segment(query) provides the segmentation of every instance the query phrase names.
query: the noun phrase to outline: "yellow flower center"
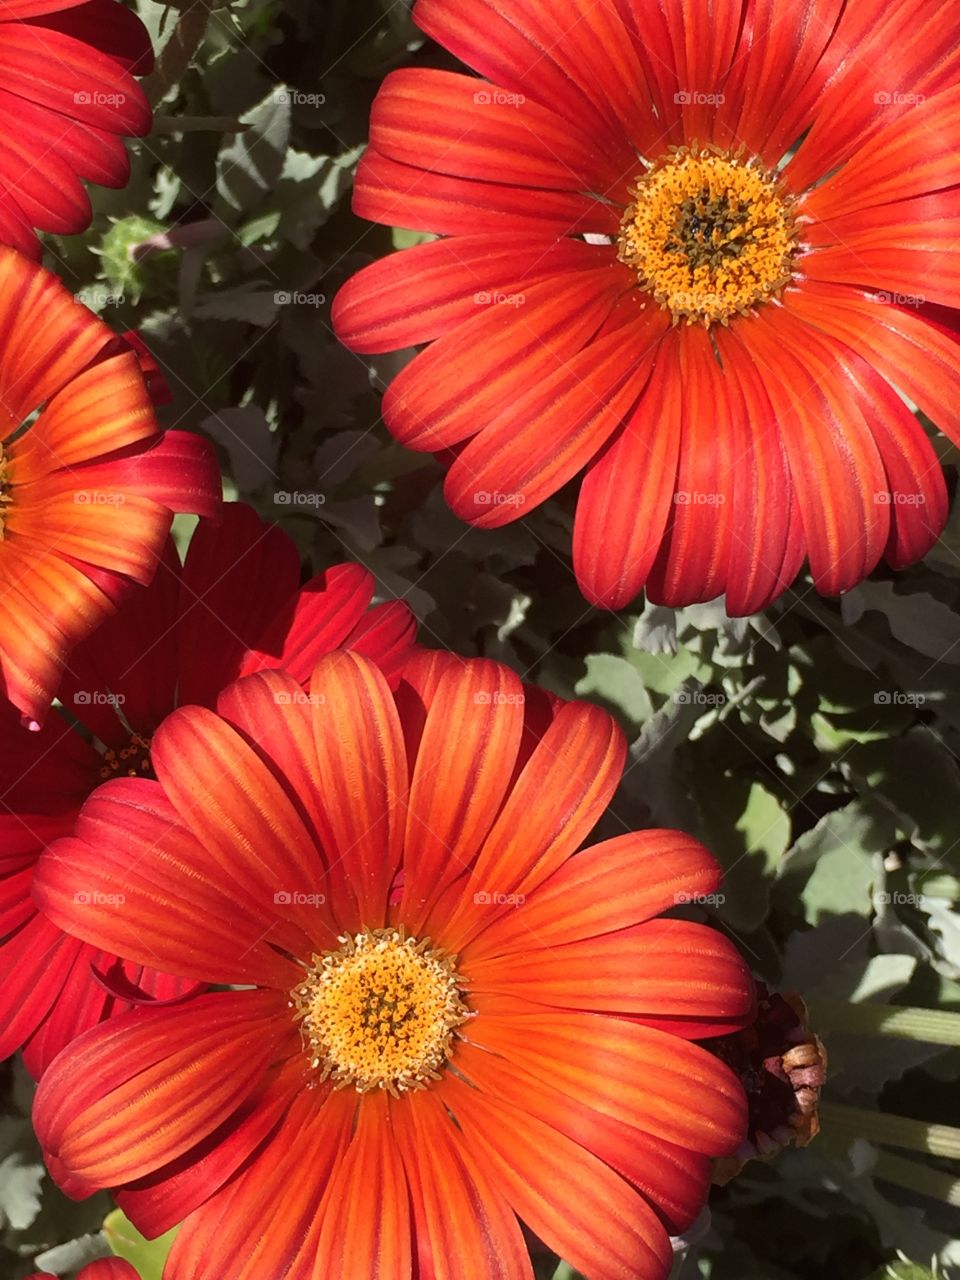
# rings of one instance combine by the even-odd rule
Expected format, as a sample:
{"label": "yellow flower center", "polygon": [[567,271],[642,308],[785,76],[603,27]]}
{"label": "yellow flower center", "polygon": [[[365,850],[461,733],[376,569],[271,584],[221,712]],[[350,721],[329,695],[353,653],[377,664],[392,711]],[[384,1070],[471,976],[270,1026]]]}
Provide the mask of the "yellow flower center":
{"label": "yellow flower center", "polygon": [[353,1085],[359,1093],[381,1088],[396,1096],[407,1090],[426,1088],[428,1081],[439,1079],[439,1071],[452,1052],[454,1030],[471,1016],[459,994],[463,979],[455,971],[455,957],[430,947],[430,940],[407,938],[402,929],[368,930],[339,939],[341,948],[313,958],[305,981],[293,990],[291,1000],[314,1066],[338,1088]]}
{"label": "yellow flower center", "polygon": [[674,323],[726,324],[731,316],[744,313],[775,294],[788,282],[797,241],[790,199],[775,176],[736,155],[713,148],[701,150],[696,146],[676,149],[639,178],[622,222],[619,241],[619,259],[636,270],[641,287],[674,316]]}

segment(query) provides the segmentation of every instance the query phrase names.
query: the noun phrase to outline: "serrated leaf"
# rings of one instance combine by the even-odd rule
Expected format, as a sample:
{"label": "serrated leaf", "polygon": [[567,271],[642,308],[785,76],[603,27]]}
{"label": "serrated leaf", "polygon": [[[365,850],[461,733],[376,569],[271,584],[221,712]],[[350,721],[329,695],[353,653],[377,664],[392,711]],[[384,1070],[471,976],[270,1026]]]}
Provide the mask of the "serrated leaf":
{"label": "serrated leaf", "polygon": [[244,132],[236,134],[231,142],[222,148],[217,161],[217,190],[234,209],[243,212],[253,209],[281,178],[290,133],[291,95],[283,86],[277,86],[240,119],[240,123],[246,126]]}

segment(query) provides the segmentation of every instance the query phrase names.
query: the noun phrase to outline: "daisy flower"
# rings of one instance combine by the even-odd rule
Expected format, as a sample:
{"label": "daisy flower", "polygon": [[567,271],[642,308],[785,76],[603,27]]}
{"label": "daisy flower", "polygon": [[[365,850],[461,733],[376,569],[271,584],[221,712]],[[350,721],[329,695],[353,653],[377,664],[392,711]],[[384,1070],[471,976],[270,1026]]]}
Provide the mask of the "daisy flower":
{"label": "daisy flower", "polygon": [[38,913],[30,894],[36,862],[49,841],[73,833],[80,807],[95,788],[110,778],[152,776],[150,747],[153,733],[180,702],[214,707],[220,691],[239,675],[279,666],[307,682],[318,658],[338,646],[369,655],[395,683],[412,646],[416,620],[399,602],[368,608],[373,591],[373,576],[356,564],[336,564],[300,587],[300,560],[292,540],[243,504],[226,504],[220,524],[200,522],[182,566],[171,541],[151,587],[136,590],[92,638],[76,647],[58,695],[68,716],[52,715],[38,732],[26,733],[11,710],[0,712],[0,966],[7,977],[0,988],[0,1060],[23,1047],[25,1063],[35,1077],[77,1033],[128,1008],[137,1000],[165,1001],[179,996],[194,986],[73,938]]}
{"label": "daisy flower", "polygon": [[80,232],[90,224],[91,208],[83,181],[119,189],[127,184],[130,165],[123,138],[148,134],[152,121],[150,106],[134,76],[150,72],[154,59],[148,33],[137,15],[116,0],[5,0],[0,13],[0,240],[39,260],[41,248],[34,229],[60,234]]}
{"label": "daisy flower", "polygon": [[0,247],[0,691],[35,728],[46,715],[69,651],[109,616],[129,584],[151,581],[175,512],[214,515],[220,506],[220,480],[213,451],[201,437],[182,431],[159,431],[136,351],[71,296],[55,276],[8,248]]}
{"label": "daisy flower", "polygon": [[959,31],[936,0],[736,0],[714,5],[648,0],[590,4],[560,0],[418,0],[413,15],[424,31],[484,78],[419,67],[394,72],[380,89],[353,201],[361,217],[442,236],[372,264],[346,285],[335,302],[336,332],[361,353],[423,347],[385,392],[384,418],[398,441],[450,459],[445,496],[458,516],[484,528],[505,525],[580,476],[572,550],[579,585],[590,603],[621,609],[645,587],[649,600],[674,607],[725,595],[730,615],[764,609],[793,582],[806,560],[816,588],[829,596],[851,589],[882,561],[901,569],[926,554],[945,523],[948,499],[937,455],[912,409],[916,404],[954,441],[960,441],[960,355],[954,310],[960,303]]}
{"label": "daisy flower", "polygon": [[152,742],[156,781],[121,779],[101,788],[83,808],[76,837],[55,842],[39,862],[34,890],[44,912],[88,942],[194,981],[232,986],[164,1008],[141,1007],[81,1035],[50,1067],[39,1086],[34,1119],[52,1173],[73,1196],[110,1186],[133,1223],[150,1238],[184,1219],[165,1268],[165,1280],[334,1280],[484,1277],[533,1280],[520,1221],[587,1276],[661,1280],[671,1267],[670,1233],[688,1225],[705,1200],[711,1157],[735,1149],[745,1134],[745,1095],[730,1069],[692,1039],[722,1034],[751,1019],[752,982],[729,940],[702,923],[657,917],[666,908],[717,887],[719,868],[699,843],[675,831],[632,832],[581,850],[622,775],[626,744],[609,715],[586,703],[553,704],[498,663],[416,655],[394,695],[370,659],[343,651],[320,660],[306,696],[290,674],[262,671],[230,686],[214,711],[188,706],[168,717]]}

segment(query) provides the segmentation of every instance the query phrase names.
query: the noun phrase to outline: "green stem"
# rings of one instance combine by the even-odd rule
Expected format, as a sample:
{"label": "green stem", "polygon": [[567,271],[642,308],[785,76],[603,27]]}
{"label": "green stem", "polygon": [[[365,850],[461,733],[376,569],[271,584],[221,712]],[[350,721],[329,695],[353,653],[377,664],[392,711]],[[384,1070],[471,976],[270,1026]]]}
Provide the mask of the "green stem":
{"label": "green stem", "polygon": [[938,1200],[952,1206],[960,1207],[960,1180],[916,1162],[885,1151],[880,1151],[871,1174],[876,1178]]}
{"label": "green stem", "polygon": [[839,1001],[825,999],[810,1001],[811,1018],[815,1026],[826,1031],[836,1031],[887,1036],[943,1045],[960,1045],[960,1013],[931,1010],[920,1008]]}
{"label": "green stem", "polygon": [[869,1109],[822,1101],[819,1111],[822,1126],[840,1136],[861,1137],[878,1144],[884,1144],[936,1156],[960,1159],[960,1128],[926,1122]]}

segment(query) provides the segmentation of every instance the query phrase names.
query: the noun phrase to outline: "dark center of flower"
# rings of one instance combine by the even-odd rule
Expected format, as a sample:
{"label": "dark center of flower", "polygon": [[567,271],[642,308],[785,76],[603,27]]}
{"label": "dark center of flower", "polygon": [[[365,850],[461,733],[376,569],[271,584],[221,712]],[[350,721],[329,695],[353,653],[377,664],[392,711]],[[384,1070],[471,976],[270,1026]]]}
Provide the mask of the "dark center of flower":
{"label": "dark center of flower", "polygon": [[737,155],[714,148],[699,150],[696,144],[689,148],[675,149],[639,178],[622,221],[619,242],[619,259],[636,270],[640,286],[673,315],[674,323],[727,323],[732,315],[748,313],[756,304],[774,296],[790,280],[792,260],[797,244],[790,199],[775,176]]}
{"label": "dark center of flower", "polygon": [[105,781],[117,777],[154,777],[150,755],[150,739],[133,732],[127,746],[118,750],[110,748],[103,755],[103,763],[100,770],[100,775]]}
{"label": "dark center of flower", "polygon": [[430,940],[407,938],[402,929],[368,930],[340,938],[341,948],[314,957],[305,979],[291,994],[291,1003],[311,1055],[311,1064],[339,1088],[353,1086],[360,1093],[382,1088],[395,1096],[409,1090],[425,1088],[430,1080],[439,1079],[439,1071],[452,1053],[454,1030],[471,1016],[459,992],[464,980],[455,970],[455,958],[430,945]]}

